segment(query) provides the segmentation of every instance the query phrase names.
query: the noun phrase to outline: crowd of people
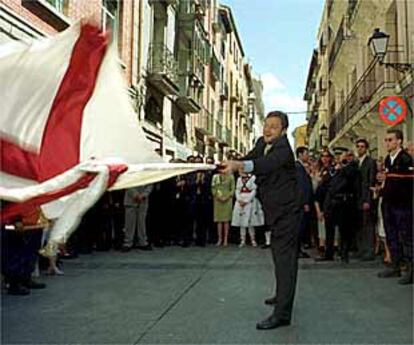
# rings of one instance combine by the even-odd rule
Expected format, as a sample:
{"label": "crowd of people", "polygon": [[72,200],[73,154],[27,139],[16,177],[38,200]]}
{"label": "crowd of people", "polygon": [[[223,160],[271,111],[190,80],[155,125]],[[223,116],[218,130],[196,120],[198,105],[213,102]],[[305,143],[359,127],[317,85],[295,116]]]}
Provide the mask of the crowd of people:
{"label": "crowd of people", "polygon": [[398,281],[402,284],[410,284],[413,280],[412,262],[413,232],[413,193],[414,167],[413,162],[414,152],[412,144],[408,143],[406,151],[403,146],[403,134],[399,129],[389,129],[385,139],[388,154],[385,159],[374,160],[369,154],[369,142],[364,139],[357,140],[354,148],[343,148],[333,153],[326,148],[322,151],[318,160],[310,158],[306,148],[297,148],[297,165],[302,171],[299,178],[304,197],[304,216],[301,227],[301,247],[299,255],[303,257],[307,254],[301,249],[316,245],[320,253],[316,261],[333,261],[336,252],[344,264],[349,262],[350,252],[361,261],[372,261],[378,255],[382,255],[387,268],[377,275],[382,278],[400,276],[403,267],[408,273]]}
{"label": "crowd of people", "polygon": [[[354,148],[323,149],[318,156],[311,156],[305,146],[296,149],[296,170],[301,192],[297,197],[301,200],[304,215],[301,219],[299,258],[308,258],[317,254],[315,261],[333,261],[337,258],[344,263],[349,263],[350,255],[362,261],[374,260],[376,256],[382,255],[386,269],[378,274],[380,278],[401,276],[401,270],[405,269],[406,273],[399,283],[404,284],[412,283],[412,250],[413,156],[412,146],[408,145],[409,150],[404,150],[402,131],[389,129],[385,140],[389,155],[384,159],[374,160],[369,154],[369,142],[364,139],[357,140]],[[125,191],[108,192],[101,199],[84,217],[78,229],[65,246],[60,249],[60,261],[96,251],[117,250],[127,252],[134,249],[143,250],[175,245],[183,247],[213,245],[223,247],[233,244],[243,247],[249,244],[254,247],[270,248],[271,234],[266,225],[255,176],[250,173],[224,175],[214,171],[198,171],[150,185],[132,188]],[[42,244],[42,229],[18,231],[25,221],[20,219],[13,230],[6,230],[8,225],[2,224],[2,270],[4,285],[9,293],[20,295],[28,294],[32,288],[45,288],[44,284],[36,283],[32,278],[33,272],[39,263],[37,253]],[[52,259],[39,264],[49,274],[63,274],[63,269]],[[214,164],[214,158],[197,156],[189,156],[186,162]],[[242,159],[238,156],[229,159]]]}

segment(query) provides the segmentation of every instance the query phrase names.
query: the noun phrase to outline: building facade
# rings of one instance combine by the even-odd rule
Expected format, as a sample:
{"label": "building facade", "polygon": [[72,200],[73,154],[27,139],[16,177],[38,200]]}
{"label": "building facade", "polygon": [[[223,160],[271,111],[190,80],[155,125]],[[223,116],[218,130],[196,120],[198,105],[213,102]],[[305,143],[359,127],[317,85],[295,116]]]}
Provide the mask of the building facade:
{"label": "building facade", "polygon": [[252,120],[249,116],[249,96],[253,92],[252,67],[246,63],[244,52],[231,8],[219,4],[217,0],[92,0],[86,1],[66,0],[0,0],[0,43],[15,40],[26,42],[41,37],[53,35],[79,20],[86,17],[101,24],[104,30],[110,30],[113,44],[118,48],[119,58],[137,115],[147,137],[166,160],[173,158],[185,159],[190,153],[222,159],[229,151],[243,153],[250,149],[252,142]]}
{"label": "building facade", "polygon": [[413,140],[413,107],[414,103],[413,80],[413,68],[395,69],[382,63],[372,55],[368,42],[376,27],[390,36],[388,50],[384,63],[414,63],[414,3],[409,0],[386,0],[382,1],[370,0],[326,0],[318,34],[318,46],[313,53],[309,70],[305,95],[308,105],[308,137],[310,148],[316,151],[326,144],[332,147],[352,147],[357,138],[364,137],[370,142],[372,154],[377,157],[382,157],[386,154],[383,142],[386,130],[390,127],[379,118],[379,101],[385,97],[393,95],[401,97],[408,105],[408,114],[405,120],[394,127],[402,130],[407,140]]}
{"label": "building facade", "polygon": [[306,124],[297,127],[293,130],[292,134],[294,141],[294,150],[297,151],[295,150],[299,147],[307,147],[308,145],[307,126]]}

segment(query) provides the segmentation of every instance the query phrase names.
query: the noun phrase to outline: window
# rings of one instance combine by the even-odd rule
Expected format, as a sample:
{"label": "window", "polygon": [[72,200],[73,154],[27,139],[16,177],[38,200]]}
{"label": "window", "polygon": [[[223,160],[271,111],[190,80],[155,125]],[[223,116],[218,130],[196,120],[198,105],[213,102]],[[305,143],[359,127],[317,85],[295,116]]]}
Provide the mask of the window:
{"label": "window", "polygon": [[65,0],[46,0],[46,2],[53,6],[55,9],[61,13],[64,13],[64,10]]}
{"label": "window", "polygon": [[114,44],[118,45],[119,25],[119,2],[116,0],[102,0],[102,27],[104,31],[110,31],[112,35],[112,39]]}

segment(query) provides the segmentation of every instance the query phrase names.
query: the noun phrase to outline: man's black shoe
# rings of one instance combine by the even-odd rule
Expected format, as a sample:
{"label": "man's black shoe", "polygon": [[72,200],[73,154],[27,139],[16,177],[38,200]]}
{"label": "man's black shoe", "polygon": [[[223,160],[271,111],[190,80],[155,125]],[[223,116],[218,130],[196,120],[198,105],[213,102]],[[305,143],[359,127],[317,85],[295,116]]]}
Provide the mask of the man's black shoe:
{"label": "man's black shoe", "polygon": [[359,260],[363,262],[374,261],[375,259],[375,257],[373,256],[362,256],[364,257],[360,257]]}
{"label": "man's black shoe", "polygon": [[392,267],[391,268],[387,268],[384,270],[380,272],[379,272],[377,276],[380,278],[390,278],[399,277],[401,276],[401,272],[398,268]]}
{"label": "man's black shoe", "polygon": [[314,261],[318,262],[333,261],[335,260],[333,258],[325,257],[319,257],[314,259],[316,260]]}
{"label": "man's black shoe", "polygon": [[267,249],[271,247],[269,244],[265,244],[260,247],[263,249]]}
{"label": "man's black shoe", "polygon": [[121,247],[121,252],[129,252],[131,249],[131,247],[127,246],[126,247],[125,245]]}
{"label": "man's black shoe", "polygon": [[408,263],[407,265],[407,269],[406,273],[398,282],[398,284],[405,285],[413,284],[413,265],[412,263]]}
{"label": "man's black shoe", "polygon": [[268,305],[274,305],[272,306],[276,305],[276,304],[277,299],[276,296],[269,298],[264,301],[265,304]]}
{"label": "man's black shoe", "polygon": [[406,274],[406,275],[402,277],[402,278],[398,280],[398,284],[403,285],[408,285],[413,284],[413,277],[412,273],[410,276],[410,274]]}
{"label": "man's black shoe", "polygon": [[29,279],[23,283],[24,285],[25,286],[30,289],[42,289],[46,288],[46,284],[37,282],[31,279]]}
{"label": "man's black shoe", "polygon": [[341,257],[341,262],[344,263],[348,264],[349,262],[349,257],[348,256],[345,256]]}
{"label": "man's black shoe", "polygon": [[146,251],[150,251],[154,249],[152,247],[149,243],[148,245],[142,246],[137,246],[138,249]]}
{"label": "man's black shoe", "polygon": [[26,295],[30,294],[30,289],[22,284],[18,283],[16,284],[10,284],[7,293],[11,295]]}
{"label": "man's black shoe", "polygon": [[279,327],[288,326],[290,325],[290,320],[279,320],[276,316],[272,315],[271,316],[264,320],[256,324],[256,329],[261,330],[265,330],[274,329]]}

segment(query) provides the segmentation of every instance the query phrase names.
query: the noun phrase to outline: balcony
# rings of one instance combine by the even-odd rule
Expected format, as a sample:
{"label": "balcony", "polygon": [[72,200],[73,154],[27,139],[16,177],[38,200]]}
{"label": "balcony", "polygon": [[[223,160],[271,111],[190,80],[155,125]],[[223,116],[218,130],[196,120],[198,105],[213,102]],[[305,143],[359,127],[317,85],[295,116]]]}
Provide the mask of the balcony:
{"label": "balcony", "polygon": [[329,18],[332,12],[332,8],[334,1],[335,0],[327,0],[327,5],[326,3],[327,9],[327,14],[328,18]]}
{"label": "balcony", "polygon": [[317,121],[318,117],[318,112],[314,110],[312,111],[310,111],[310,115],[308,119],[307,129],[308,133],[311,133]]}
{"label": "balcony", "polygon": [[229,88],[227,83],[224,82],[220,84],[220,99],[223,100],[228,100],[229,96]]}
{"label": "balcony", "polygon": [[234,145],[235,143],[234,149],[237,151],[239,151],[239,140],[238,136],[234,136]]}
{"label": "balcony", "polygon": [[179,6],[179,10],[178,17],[179,21],[190,22],[197,20],[195,19],[201,20],[205,16],[206,10],[206,1],[204,0],[181,0]]}
{"label": "balcony", "polygon": [[150,83],[165,95],[173,95],[178,96],[179,92],[178,81],[178,65],[172,52],[163,44],[151,44],[149,50],[148,68],[147,77],[149,83]]}
{"label": "balcony", "polygon": [[239,101],[239,98],[238,94],[231,94],[230,99],[230,101],[234,102],[234,103]]}
{"label": "balcony", "polygon": [[217,81],[220,80],[221,71],[222,67],[220,62],[213,50],[211,58],[211,68],[212,74]]}
{"label": "balcony", "polygon": [[353,89],[350,93],[345,101],[334,116],[329,127],[329,139],[332,141],[335,137],[344,127],[350,120],[354,118],[360,109],[371,101],[377,93],[386,88],[392,89],[397,79],[396,74],[387,70],[385,66],[381,66],[375,61],[372,63],[358,81]]}
{"label": "balcony", "polygon": [[329,53],[329,72],[332,69],[339,51],[342,45],[345,38],[345,30],[344,28],[345,22],[343,18],[340,25]]}
{"label": "balcony", "polygon": [[326,52],[327,46],[327,34],[324,32],[321,37],[320,39],[319,46],[319,52],[322,57]]}
{"label": "balcony", "polygon": [[318,93],[322,96],[324,96],[326,94],[327,90],[327,84],[326,80],[321,77],[319,80],[318,87]]}
{"label": "balcony", "polygon": [[197,115],[196,119],[195,128],[200,132],[205,135],[209,136],[213,135],[213,118],[211,113],[205,108],[203,108]]}
{"label": "balcony", "polygon": [[221,122],[220,122],[216,120],[215,123],[215,138],[216,138],[218,142],[222,144],[226,142],[225,134],[223,130],[223,126],[222,126]]}
{"label": "balcony", "polygon": [[181,74],[179,78],[180,82],[180,93],[176,101],[176,103],[184,112],[189,113],[197,113],[202,109],[200,105],[201,103],[200,99],[199,90],[192,76],[190,76],[187,74]]}
{"label": "balcony", "polygon": [[349,21],[352,22],[356,14],[357,10],[358,0],[348,0],[348,4],[347,13]]}
{"label": "balcony", "polygon": [[155,3],[163,3],[168,6],[169,5],[175,5],[177,2],[177,0],[149,0],[149,4],[151,5]]}
{"label": "balcony", "polygon": [[231,147],[232,145],[232,131],[230,129],[226,128],[225,129],[225,141],[227,145]]}

